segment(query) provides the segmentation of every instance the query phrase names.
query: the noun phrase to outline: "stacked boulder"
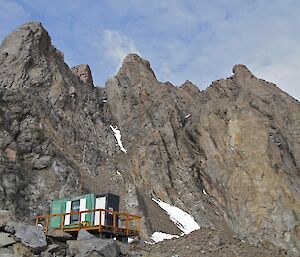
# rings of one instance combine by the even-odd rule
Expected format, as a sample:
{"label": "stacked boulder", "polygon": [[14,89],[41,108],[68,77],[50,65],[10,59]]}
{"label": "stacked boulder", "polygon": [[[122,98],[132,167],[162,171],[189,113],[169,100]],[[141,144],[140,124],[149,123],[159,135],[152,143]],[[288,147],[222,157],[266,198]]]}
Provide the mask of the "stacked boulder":
{"label": "stacked boulder", "polygon": [[30,257],[36,255],[38,255],[47,250],[47,240],[42,228],[30,225],[28,225],[12,221],[13,219],[11,212],[4,210],[0,210],[0,257]]}
{"label": "stacked boulder", "polygon": [[100,239],[84,230],[81,230],[78,234],[76,241],[73,236],[63,231],[57,230],[51,230],[45,235],[42,227],[20,223],[14,221],[10,211],[0,211],[0,257],[32,257],[36,256],[45,257],[63,257],[67,256],[72,257],[82,257],[95,256],[107,257],[130,256],[136,256],[135,253],[133,255],[128,252],[128,246],[117,242],[111,239]]}
{"label": "stacked boulder", "polygon": [[68,249],[70,256],[82,257],[85,256],[91,256],[112,257],[116,257],[120,256],[120,249],[116,242],[114,240],[110,239],[106,239],[106,240],[98,238],[95,236],[84,230],[80,230],[78,234],[77,240],[71,240],[67,241]]}

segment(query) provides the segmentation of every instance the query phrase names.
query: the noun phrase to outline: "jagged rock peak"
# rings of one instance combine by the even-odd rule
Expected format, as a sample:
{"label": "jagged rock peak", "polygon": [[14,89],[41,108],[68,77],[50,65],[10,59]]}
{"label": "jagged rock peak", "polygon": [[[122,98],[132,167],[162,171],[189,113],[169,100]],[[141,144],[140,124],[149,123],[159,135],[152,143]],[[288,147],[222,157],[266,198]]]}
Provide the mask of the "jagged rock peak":
{"label": "jagged rock peak", "polygon": [[81,64],[76,66],[71,69],[73,73],[79,77],[81,81],[82,81],[86,84],[93,86],[93,79],[90,67],[86,64]]}
{"label": "jagged rock peak", "polygon": [[185,83],[180,86],[180,88],[185,89],[183,90],[189,91],[195,93],[199,93],[200,91],[198,87],[190,81],[188,80],[186,80]]}
{"label": "jagged rock peak", "polygon": [[138,54],[135,53],[131,53],[129,54],[125,57],[123,61],[123,65],[127,63],[142,63],[149,67],[150,67],[150,63],[146,60],[142,59]]}
{"label": "jagged rock peak", "polygon": [[136,73],[153,76],[155,79],[156,81],[156,77],[151,67],[150,63],[146,60],[141,58],[138,54],[132,53],[130,54],[128,54],[123,61],[122,65],[117,75],[117,76],[121,76],[125,74],[128,76],[129,74],[133,75]]}
{"label": "jagged rock peak", "polygon": [[38,48],[41,51],[48,49],[51,44],[51,40],[49,35],[40,22],[29,22],[22,25],[6,37],[3,41],[0,48],[0,53],[4,54],[12,55],[18,57],[23,50],[29,51],[34,48],[35,52]]}
{"label": "jagged rock peak", "polygon": [[252,74],[250,70],[243,64],[236,64],[235,66],[234,64],[233,70],[232,68],[234,74],[236,75],[237,73],[241,73],[246,74],[252,76]]}
{"label": "jagged rock peak", "polygon": [[234,64],[233,71],[234,77],[235,77],[237,82],[240,86],[244,86],[246,80],[248,80],[254,76],[246,66],[242,64],[236,64],[235,66]]}

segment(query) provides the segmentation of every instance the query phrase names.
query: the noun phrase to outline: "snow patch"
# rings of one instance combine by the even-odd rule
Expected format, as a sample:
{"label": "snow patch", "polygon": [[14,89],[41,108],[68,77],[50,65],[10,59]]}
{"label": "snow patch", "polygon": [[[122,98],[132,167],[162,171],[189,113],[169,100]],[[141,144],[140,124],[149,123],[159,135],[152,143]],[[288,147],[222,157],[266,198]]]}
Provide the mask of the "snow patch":
{"label": "snow patch", "polygon": [[116,125],[115,129],[114,127],[110,125],[110,127],[112,130],[119,146],[122,152],[123,151],[125,153],[128,151],[123,147],[121,139],[121,135],[120,131]]}
{"label": "snow patch", "polygon": [[131,244],[139,241],[138,238],[139,237],[128,237],[128,244]]}
{"label": "snow patch", "polygon": [[151,238],[155,243],[160,242],[166,239],[179,238],[179,236],[177,235],[173,235],[161,232],[155,232],[151,235],[150,239]]}
{"label": "snow patch", "polygon": [[162,209],[166,211],[169,216],[170,220],[175,223],[178,228],[183,232],[181,235],[185,235],[190,233],[193,231],[200,229],[200,227],[191,215],[190,215],[179,208],[171,205],[164,202],[159,199],[156,199],[152,198],[153,201],[159,205]]}

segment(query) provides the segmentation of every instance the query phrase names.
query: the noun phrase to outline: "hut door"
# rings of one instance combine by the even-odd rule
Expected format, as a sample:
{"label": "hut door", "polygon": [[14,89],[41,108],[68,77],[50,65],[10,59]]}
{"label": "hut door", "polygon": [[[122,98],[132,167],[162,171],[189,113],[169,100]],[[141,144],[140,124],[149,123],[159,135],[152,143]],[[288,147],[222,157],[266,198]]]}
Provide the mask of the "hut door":
{"label": "hut door", "polygon": [[[106,205],[106,197],[100,197],[96,198],[96,209],[105,209]],[[95,221],[94,225],[99,225],[100,223],[100,211],[96,211],[98,212],[95,212]],[[105,213],[103,210],[101,213],[101,225],[104,225],[105,223]]]}

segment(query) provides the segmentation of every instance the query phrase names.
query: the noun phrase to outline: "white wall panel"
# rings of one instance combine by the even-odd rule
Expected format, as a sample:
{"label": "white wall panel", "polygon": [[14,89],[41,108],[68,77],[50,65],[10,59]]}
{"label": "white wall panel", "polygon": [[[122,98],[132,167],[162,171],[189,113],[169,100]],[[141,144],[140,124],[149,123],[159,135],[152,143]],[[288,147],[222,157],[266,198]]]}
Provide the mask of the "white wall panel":
{"label": "white wall panel", "polygon": [[[71,211],[71,201],[67,201],[66,204],[66,209],[65,213],[70,213]],[[69,225],[70,223],[70,215],[65,215],[64,225]]]}
{"label": "white wall panel", "polygon": [[[97,198],[96,199],[96,205],[95,209],[105,209],[106,205],[106,197],[99,197]],[[95,216],[94,225],[99,225],[100,223],[100,211],[96,211],[98,212],[95,212]],[[104,225],[105,223],[105,212],[102,211],[101,214],[101,225]]]}
{"label": "white wall panel", "polygon": [[[80,207],[79,211],[85,211],[86,209],[86,198],[82,198],[84,199],[80,199]],[[86,213],[82,213],[81,216],[81,222],[84,221],[85,221]]]}

